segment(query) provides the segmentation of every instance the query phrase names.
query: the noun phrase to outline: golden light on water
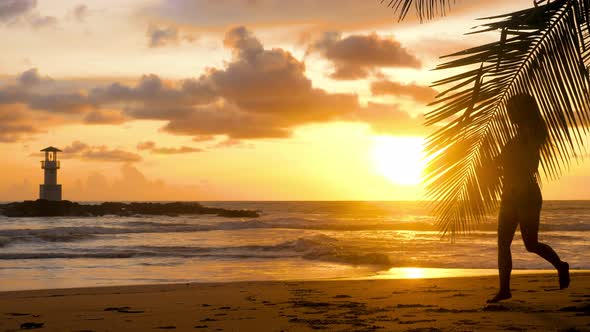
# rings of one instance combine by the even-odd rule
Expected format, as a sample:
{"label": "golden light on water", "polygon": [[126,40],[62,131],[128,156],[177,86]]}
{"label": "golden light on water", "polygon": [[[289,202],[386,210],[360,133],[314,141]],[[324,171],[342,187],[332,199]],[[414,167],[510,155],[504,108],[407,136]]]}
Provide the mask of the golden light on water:
{"label": "golden light on water", "polygon": [[[474,269],[452,268],[430,268],[408,267],[398,267],[383,271],[368,279],[436,279],[443,278],[466,277],[497,276],[497,269]],[[513,270],[512,274],[540,274],[553,273],[553,270]]]}
{"label": "golden light on water", "polygon": [[375,138],[373,148],[373,158],[377,171],[386,178],[393,183],[401,185],[415,185],[421,182],[422,173],[425,166],[423,151],[423,147],[424,139],[416,137],[402,137],[380,136]]}
{"label": "golden light on water", "polygon": [[402,273],[405,278],[403,279],[417,279],[424,278],[426,273],[426,270],[421,268],[402,268],[400,272]]}
{"label": "golden light on water", "polygon": [[423,279],[438,278],[461,277],[474,276],[489,275],[493,275],[498,272],[493,269],[456,269],[434,268],[404,267],[399,268],[392,268],[386,271],[383,271],[373,278],[378,279]]}

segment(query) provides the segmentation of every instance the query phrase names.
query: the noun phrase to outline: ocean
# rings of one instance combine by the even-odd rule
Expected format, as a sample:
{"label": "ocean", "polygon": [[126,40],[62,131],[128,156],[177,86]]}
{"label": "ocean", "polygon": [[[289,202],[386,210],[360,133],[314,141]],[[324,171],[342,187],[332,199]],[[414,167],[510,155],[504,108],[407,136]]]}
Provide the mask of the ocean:
{"label": "ocean", "polygon": [[[420,268],[483,271],[493,274],[496,268],[496,220],[493,216],[470,235],[459,237],[452,243],[438,232],[424,203],[416,202],[203,202],[205,206],[239,209],[252,209],[261,211],[261,218],[226,218],[207,215],[187,216],[79,217],[21,218],[0,217],[0,291],[12,290],[162,283],[274,280],[303,280],[369,278],[395,276],[397,271],[416,271]],[[590,269],[589,237],[590,233],[590,201],[545,201],[542,213],[540,240],[551,245],[573,269]],[[517,231],[512,248],[514,269],[523,270],[550,270],[552,266],[537,256],[526,251]]]}

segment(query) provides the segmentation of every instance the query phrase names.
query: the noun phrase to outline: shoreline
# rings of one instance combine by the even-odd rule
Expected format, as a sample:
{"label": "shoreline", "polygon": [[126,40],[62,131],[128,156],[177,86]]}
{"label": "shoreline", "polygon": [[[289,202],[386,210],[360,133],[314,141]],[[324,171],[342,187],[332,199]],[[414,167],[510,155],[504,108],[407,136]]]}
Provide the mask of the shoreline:
{"label": "shoreline", "polygon": [[[478,269],[456,268],[427,268],[403,267],[379,271],[372,275],[349,277],[331,277],[311,279],[298,278],[288,279],[217,280],[174,281],[150,282],[134,282],[109,284],[79,285],[71,287],[20,288],[8,289],[0,289],[0,294],[15,292],[25,292],[48,291],[71,290],[97,289],[119,287],[137,287],[191,285],[216,284],[255,283],[292,282],[321,282],[344,281],[374,281],[379,280],[383,281],[390,280],[425,280],[444,279],[497,277],[498,273],[497,269]],[[512,271],[512,276],[556,275],[556,271],[545,269],[516,269]],[[571,275],[586,275],[590,276],[590,270],[582,270],[570,269]]]}
{"label": "shoreline", "polygon": [[43,331],[95,331],[118,330],[139,331],[164,329],[214,331],[309,331],[318,329],[367,331],[382,330],[408,331],[420,329],[427,331],[465,330],[478,331],[524,330],[563,331],[574,327],[578,331],[590,331],[590,272],[573,272],[571,288],[556,291],[557,279],[555,275],[541,273],[517,274],[513,277],[513,299],[489,306],[485,302],[497,289],[497,276],[420,279],[287,281],[165,284],[12,291],[0,292],[0,330],[17,330],[26,323],[43,324]]}

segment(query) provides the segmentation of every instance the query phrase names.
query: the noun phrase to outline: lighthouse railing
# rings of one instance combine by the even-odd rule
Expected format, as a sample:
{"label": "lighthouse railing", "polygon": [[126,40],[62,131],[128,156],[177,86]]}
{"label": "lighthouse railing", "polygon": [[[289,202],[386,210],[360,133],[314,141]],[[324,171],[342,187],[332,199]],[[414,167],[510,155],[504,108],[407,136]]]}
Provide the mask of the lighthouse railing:
{"label": "lighthouse railing", "polygon": [[60,169],[60,161],[41,161],[41,168],[44,169],[48,168],[51,169]]}

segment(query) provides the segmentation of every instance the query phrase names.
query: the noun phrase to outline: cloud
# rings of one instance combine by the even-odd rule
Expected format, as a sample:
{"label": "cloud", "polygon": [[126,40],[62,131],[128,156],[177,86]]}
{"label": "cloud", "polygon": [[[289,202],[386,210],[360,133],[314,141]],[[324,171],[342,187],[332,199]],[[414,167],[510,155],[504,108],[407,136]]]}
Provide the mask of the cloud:
{"label": "cloud", "polygon": [[171,45],[178,45],[182,42],[195,42],[195,37],[189,34],[183,33],[178,27],[170,25],[166,26],[157,26],[152,24],[148,26],[147,34],[148,40],[148,46],[152,48],[164,47]]}
{"label": "cloud", "polygon": [[87,96],[83,93],[77,92],[71,93],[60,93],[45,95],[30,94],[27,101],[29,108],[37,110],[45,110],[57,113],[81,114],[96,109],[97,106],[89,103]]}
{"label": "cloud", "polygon": [[14,142],[31,135],[40,132],[39,128],[35,128],[31,122],[31,117],[22,109],[17,108],[9,109],[6,107],[0,107],[0,142],[6,143],[10,142]]}
{"label": "cloud", "polygon": [[9,22],[21,16],[30,12],[35,8],[37,4],[37,0],[0,0],[0,22]]}
{"label": "cloud", "polygon": [[220,148],[254,148],[254,145],[244,143],[242,140],[234,139],[229,138],[221,141],[209,147],[213,149]]}
{"label": "cloud", "polygon": [[378,73],[380,68],[413,68],[417,69],[421,68],[421,61],[403,47],[399,42],[391,38],[383,38],[374,33],[369,35],[353,35],[343,38],[341,32],[327,32],[318,40],[312,43],[309,48],[309,53],[317,52],[332,63],[334,67],[334,71],[331,75],[332,78],[342,80],[353,80],[366,78],[372,74]]}
{"label": "cloud", "polygon": [[216,138],[215,135],[196,135],[198,136],[194,136],[192,140],[195,142],[205,142],[214,140]]}
{"label": "cloud", "polygon": [[137,150],[144,150],[149,151],[154,154],[162,154],[166,155],[181,154],[194,153],[199,152],[203,152],[203,149],[185,146],[182,146],[177,148],[161,147],[157,147],[155,142],[151,141],[147,141],[145,142],[140,142],[137,146]]}
{"label": "cloud", "polygon": [[302,26],[363,27],[390,24],[394,22],[393,12],[377,1],[355,0],[314,0],[296,1],[274,0],[225,0],[221,1],[201,0],[162,0],[146,6],[142,11],[143,16],[164,21],[193,26],[198,29],[223,31],[237,23],[254,27],[258,26],[273,27],[298,25]]}
{"label": "cloud", "polygon": [[374,132],[382,134],[397,135],[403,136],[407,135],[412,136],[421,136],[429,133],[431,131],[423,125],[424,121],[424,115],[414,117],[405,111],[401,109],[399,105],[395,105],[376,103],[368,103],[368,105],[359,112],[354,115],[354,119],[360,122],[369,124]]}
{"label": "cloud", "polygon": [[78,141],[74,141],[72,144],[63,148],[63,153],[62,158],[72,158],[90,161],[113,162],[122,162],[129,163],[138,162],[142,160],[140,155],[130,152],[118,149],[110,149],[104,145],[98,146],[91,146],[85,143]]}
{"label": "cloud", "polygon": [[107,124],[112,125],[124,123],[128,120],[120,111],[116,110],[103,110],[99,109],[97,110],[93,110],[86,114],[83,121],[84,123],[89,124],[105,125]]}
{"label": "cloud", "polygon": [[5,143],[9,143],[23,140],[31,138],[33,135],[44,132],[46,127],[60,124],[62,124],[66,121],[50,114],[41,114],[31,111],[22,105],[16,104],[6,104],[4,105],[0,105],[0,142]]}
{"label": "cloud", "polygon": [[382,80],[371,83],[371,93],[375,96],[380,96],[387,95],[409,97],[417,102],[427,104],[433,101],[438,93],[437,90],[427,86],[419,85],[415,83],[404,84],[402,83],[385,80]]}
{"label": "cloud", "polygon": [[290,136],[293,129],[298,126],[312,123],[333,121],[343,115],[358,110],[357,96],[350,94],[332,94],[312,86],[312,82],[305,75],[305,65],[293,57],[290,53],[280,49],[266,50],[262,44],[250,31],[243,27],[237,27],[227,32],[223,44],[233,52],[233,59],[220,69],[210,69],[198,79],[186,80],[174,87],[154,75],[144,76],[136,87],[129,87],[118,84],[112,85],[106,89],[97,89],[91,92],[91,99],[103,101],[108,100],[112,102],[135,101],[134,105],[125,111],[131,118],[163,120],[169,121],[162,129],[172,134],[197,136],[222,135],[237,139],[252,138],[285,138]]}
{"label": "cloud", "polygon": [[52,27],[57,25],[57,17],[41,15],[36,9],[37,5],[37,0],[0,0],[0,23],[3,23],[11,25],[20,24],[27,24],[34,28]]}
{"label": "cloud", "polygon": [[[402,22],[398,22],[394,10],[385,5],[391,1],[345,0],[303,0],[297,1],[275,0],[160,0],[151,2],[140,11],[140,15],[146,18],[190,26],[196,29],[222,31],[238,23],[246,26],[271,28],[299,26],[316,29],[334,29],[348,31],[368,29],[384,26],[396,26],[416,24],[413,5],[407,18]],[[491,10],[504,7],[508,5],[515,9],[530,7],[530,0],[472,0],[468,1],[458,1],[449,12],[449,18],[472,15],[479,17],[488,15]]]}
{"label": "cloud", "polygon": [[[164,122],[162,130],[170,134],[194,137],[196,141],[221,137],[231,142],[248,139],[289,138],[297,127],[312,124],[342,121],[370,123],[373,128],[378,128],[377,118],[390,123],[396,117],[384,111],[368,111],[360,106],[357,94],[333,93],[313,86],[312,82],[305,74],[305,64],[294,57],[291,53],[279,48],[267,49],[251,31],[243,27],[237,27],[227,31],[223,43],[233,54],[232,59],[219,68],[209,68],[199,77],[173,81],[163,79],[155,74],[144,75],[134,84],[115,82],[111,84],[44,79],[35,68],[22,74],[13,83],[0,86],[0,104],[7,108],[17,105],[29,114],[48,116],[55,120],[46,126],[67,123],[98,124],[117,124],[135,120],[158,120]],[[111,160],[137,161],[139,156],[113,152],[105,147],[87,147],[81,157]],[[24,120],[17,123],[22,126],[32,125],[31,128],[20,127],[20,134],[4,137],[12,140],[23,138],[36,132],[38,126]],[[162,153],[190,152],[185,149],[155,147]],[[414,98],[423,97],[409,87]],[[407,119],[398,114],[399,119]],[[52,84],[41,84],[46,81]]]}
{"label": "cloud", "polygon": [[179,33],[178,28],[172,26],[166,27],[160,27],[150,26],[147,32],[149,40],[149,46],[153,48],[165,46],[169,44],[179,44]]}
{"label": "cloud", "polygon": [[[206,200],[218,200],[221,196],[211,186],[196,180],[194,185],[190,184],[177,185],[168,183],[158,179],[151,179],[133,164],[122,164],[114,173],[111,169],[103,171],[99,166],[92,168],[88,174],[83,174],[78,179],[67,176],[62,177],[60,181],[63,187],[64,199],[80,201],[160,201],[181,200],[185,201]],[[0,182],[0,200],[8,201],[37,199],[39,184],[25,179],[15,178],[15,170],[2,165],[0,170],[2,174],[10,174],[9,178],[3,178]],[[26,178],[31,178],[38,174],[36,170]]]}
{"label": "cloud", "polygon": [[72,13],[71,13],[73,18],[79,22],[85,22],[86,19],[89,15],[89,11],[87,6],[83,4],[79,4],[73,8]]}
{"label": "cloud", "polygon": [[40,75],[37,68],[32,68],[27,70],[20,74],[17,78],[18,82],[23,86],[28,87],[36,86],[41,84],[48,83],[52,82],[52,79],[48,77],[44,77]]}
{"label": "cloud", "polygon": [[41,15],[37,13],[35,13],[28,16],[27,20],[30,25],[34,28],[37,29],[49,27],[53,27],[57,26],[58,21],[56,17],[50,16]]}

